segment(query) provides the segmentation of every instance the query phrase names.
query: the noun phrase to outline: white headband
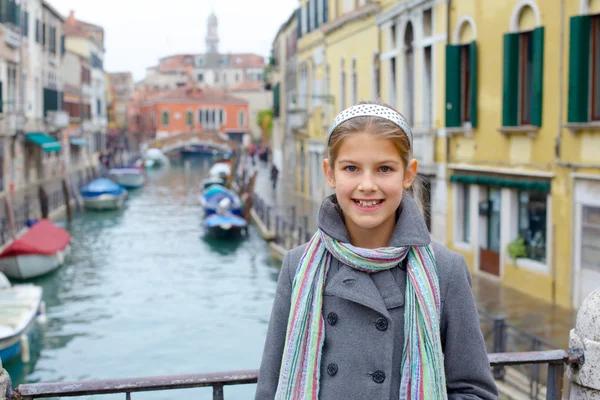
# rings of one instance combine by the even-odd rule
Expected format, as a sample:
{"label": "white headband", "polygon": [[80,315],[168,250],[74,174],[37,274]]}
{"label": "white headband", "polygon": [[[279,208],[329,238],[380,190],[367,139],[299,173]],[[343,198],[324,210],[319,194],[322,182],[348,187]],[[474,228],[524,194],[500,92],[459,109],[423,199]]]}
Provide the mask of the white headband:
{"label": "white headband", "polygon": [[385,119],[399,126],[407,136],[409,141],[409,145],[412,151],[413,141],[413,135],[408,123],[402,115],[396,111],[388,107],[375,104],[361,104],[359,105],[355,105],[340,112],[334,120],[329,130],[327,137],[328,142],[333,131],[341,124],[351,119],[358,117],[377,117]]}

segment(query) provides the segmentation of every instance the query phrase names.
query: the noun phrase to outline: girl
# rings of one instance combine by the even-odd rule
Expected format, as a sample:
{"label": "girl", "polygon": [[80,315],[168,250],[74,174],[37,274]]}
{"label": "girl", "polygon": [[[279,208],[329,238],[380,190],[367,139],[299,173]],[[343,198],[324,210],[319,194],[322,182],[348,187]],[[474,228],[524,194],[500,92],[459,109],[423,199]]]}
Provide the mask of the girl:
{"label": "girl", "polygon": [[327,155],[323,165],[327,181],[336,193],[323,201],[318,214],[318,231],[308,243],[289,252],[282,265],[258,380],[256,399],[488,399],[497,399],[497,391],[491,374],[471,287],[470,275],[463,257],[431,241],[423,218],[416,202],[410,194],[418,169],[417,160],[411,159],[413,136],[406,120],[390,107],[378,102],[358,104],[343,111],[335,119],[328,134]]}

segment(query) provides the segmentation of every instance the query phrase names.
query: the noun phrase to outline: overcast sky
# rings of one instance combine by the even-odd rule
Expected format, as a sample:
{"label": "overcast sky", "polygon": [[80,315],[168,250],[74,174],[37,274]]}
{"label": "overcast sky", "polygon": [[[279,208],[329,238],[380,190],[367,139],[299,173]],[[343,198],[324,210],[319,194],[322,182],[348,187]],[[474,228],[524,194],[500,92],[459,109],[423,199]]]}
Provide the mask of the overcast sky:
{"label": "overcast sky", "polygon": [[219,20],[220,52],[247,52],[260,54],[267,57],[274,37],[281,24],[286,21],[298,4],[298,0],[95,0],[47,0],[50,4],[66,17],[70,10],[74,10],[76,18],[102,26],[105,31],[105,69],[110,72],[131,71],[136,81],[144,77],[146,67],[156,64],[159,58],[171,54],[189,52],[205,52],[206,20],[213,8]]}

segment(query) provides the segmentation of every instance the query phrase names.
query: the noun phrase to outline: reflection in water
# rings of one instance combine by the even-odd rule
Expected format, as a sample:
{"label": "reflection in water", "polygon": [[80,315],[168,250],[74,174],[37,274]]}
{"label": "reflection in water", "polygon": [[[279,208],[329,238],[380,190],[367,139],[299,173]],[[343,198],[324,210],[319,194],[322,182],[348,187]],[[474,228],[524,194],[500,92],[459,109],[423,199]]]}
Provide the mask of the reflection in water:
{"label": "reflection in water", "polygon": [[[222,241],[203,233],[201,222],[201,210],[198,204],[200,182],[205,176],[209,163],[205,160],[204,165],[148,172],[148,183],[143,189],[131,192],[125,210],[118,212],[88,212],[78,214],[67,227],[73,236],[72,254],[67,264],[55,272],[34,281],[43,287],[48,315],[48,324],[33,345],[32,363],[25,365],[14,362],[6,366],[16,387],[21,382],[44,382],[196,373],[257,368],[259,364],[279,269],[271,264],[268,247],[251,226],[247,238]],[[136,399],[213,398],[210,388],[183,391],[136,394]],[[254,387],[226,388],[227,397],[237,399],[252,398]],[[121,399],[123,394],[104,397]]]}

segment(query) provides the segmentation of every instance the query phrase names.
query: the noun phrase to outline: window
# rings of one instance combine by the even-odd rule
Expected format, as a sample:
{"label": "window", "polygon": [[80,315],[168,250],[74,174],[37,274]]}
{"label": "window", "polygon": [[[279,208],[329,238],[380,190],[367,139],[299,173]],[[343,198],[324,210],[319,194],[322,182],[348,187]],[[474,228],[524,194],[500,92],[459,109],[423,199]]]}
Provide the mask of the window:
{"label": "window", "polygon": [[186,125],[191,126],[193,125],[193,112],[190,110],[189,109],[186,113]]}
{"label": "window", "polygon": [[45,46],[46,44],[46,24],[44,23],[42,23],[42,46]]}
{"label": "window", "polygon": [[600,272],[600,207],[582,206],[582,219],[581,262],[582,268]]}
{"label": "window", "polygon": [[35,31],[35,41],[38,43],[40,43],[41,39],[40,30],[40,22],[37,18],[36,20]]}
{"label": "window", "polygon": [[392,57],[390,60],[390,80],[391,82],[389,90],[389,100],[390,105],[394,108],[396,107],[397,85],[397,73],[396,58]]}
{"label": "window", "polygon": [[404,53],[405,57],[404,90],[404,102],[405,116],[410,124],[414,124],[414,79],[415,81],[414,65],[413,30],[412,23],[408,22],[406,29],[404,39],[405,48]]}
{"label": "window", "polygon": [[26,11],[24,11],[23,14],[23,36],[28,37],[29,33],[29,13]]}
{"label": "window", "polygon": [[545,263],[546,259],[547,220],[547,197],[546,193],[540,192],[518,191],[518,234],[525,240],[526,248],[527,258]]}
{"label": "window", "polygon": [[464,45],[460,47],[461,67],[461,122],[471,122],[471,107],[472,103],[471,100],[472,96],[471,85],[471,53],[469,45]]}
{"label": "window", "polygon": [[170,116],[168,110],[167,112],[166,110],[162,112],[161,124],[164,126],[168,126],[169,124],[169,120]]}
{"label": "window", "polygon": [[462,226],[463,230],[462,241],[466,243],[471,243],[470,220],[470,206],[471,202],[470,189],[470,185],[461,185],[463,203],[462,206]]}
{"label": "window", "polygon": [[246,124],[245,117],[245,113],[243,110],[239,112],[239,115],[238,126],[243,128],[244,126],[245,128],[245,122]]}
{"label": "window", "polygon": [[17,64],[11,62],[7,62],[7,98],[6,102],[8,111],[16,111],[15,109],[17,102]]}
{"label": "window", "polygon": [[224,109],[221,108],[219,111],[219,119],[220,125],[226,125]]}
{"label": "window", "polygon": [[525,32],[509,33],[504,35],[503,86],[503,111],[502,122],[503,126],[515,126],[526,125],[541,126],[542,120],[543,70],[544,42],[544,28],[540,27],[531,31]]}
{"label": "window", "polygon": [[103,115],[102,110],[102,103],[100,98],[98,98],[97,101],[97,114],[98,116],[102,116]]}
{"label": "window", "polygon": [[533,93],[533,89],[532,85],[533,81],[533,37],[532,32],[526,32],[521,34],[520,41],[520,49],[519,64],[520,68],[519,81],[520,121],[521,125],[526,125],[531,124],[531,105]]}
{"label": "window", "polygon": [[204,77],[203,73],[198,73],[197,78],[199,82],[203,82],[204,81]]}
{"label": "window", "polygon": [[49,51],[54,54],[56,54],[56,27],[50,26],[49,29]]}

